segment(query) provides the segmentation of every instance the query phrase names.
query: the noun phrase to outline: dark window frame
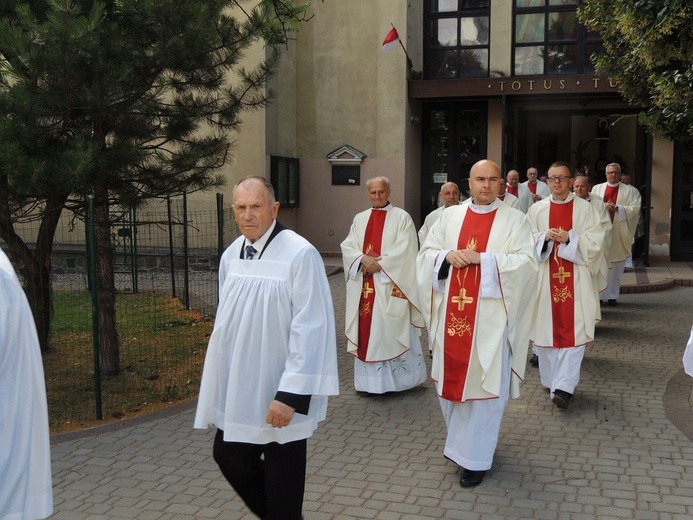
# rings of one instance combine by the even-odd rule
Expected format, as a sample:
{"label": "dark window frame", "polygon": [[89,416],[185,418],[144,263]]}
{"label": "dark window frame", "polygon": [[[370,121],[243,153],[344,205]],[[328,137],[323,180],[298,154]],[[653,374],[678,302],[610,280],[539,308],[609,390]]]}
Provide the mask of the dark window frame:
{"label": "dark window frame", "polygon": [[[577,0],[575,4],[565,5],[550,5],[550,0],[544,0],[544,6],[517,7],[517,1],[513,0],[512,29],[512,47],[511,64],[513,77],[526,75],[516,72],[516,52],[518,48],[537,47],[543,47],[543,66],[540,75],[557,76],[572,74],[594,74],[594,67],[586,50],[587,46],[594,46],[601,47],[602,39],[597,35],[590,34],[584,25],[578,21],[578,25],[576,38],[554,39],[549,38],[549,13],[575,12],[577,18],[577,9],[583,0]],[[516,43],[517,15],[544,14],[544,39],[540,41]],[[567,70],[563,72],[548,71],[549,63],[547,56],[549,46],[574,45],[576,49],[576,55],[577,61],[575,70]]]}
{"label": "dark window frame", "polygon": [[[475,2],[467,0],[458,0],[457,10],[440,12],[434,9],[437,0],[425,0],[424,5],[424,79],[464,79],[489,77],[490,71],[491,19],[491,1],[482,0]],[[460,20],[464,18],[476,18],[487,18],[488,30],[488,35],[486,44],[462,44],[460,31],[461,25]],[[432,33],[431,24],[441,20],[456,20],[456,44],[451,46],[435,45],[431,44]],[[474,52],[480,50],[486,52],[486,61],[482,70],[486,71],[482,74],[474,74],[472,68],[462,68],[462,58],[465,52]],[[455,70],[454,75],[440,75],[434,68],[441,68],[434,66],[439,62],[433,57],[440,52],[455,52]],[[472,71],[472,74],[465,74],[465,71]],[[474,4],[470,7],[466,4]]]}
{"label": "dark window frame", "polygon": [[284,208],[294,208],[299,207],[299,191],[300,169],[299,159],[295,158],[279,156],[271,156],[270,161],[270,181],[274,189],[276,201],[280,202],[280,206]]}

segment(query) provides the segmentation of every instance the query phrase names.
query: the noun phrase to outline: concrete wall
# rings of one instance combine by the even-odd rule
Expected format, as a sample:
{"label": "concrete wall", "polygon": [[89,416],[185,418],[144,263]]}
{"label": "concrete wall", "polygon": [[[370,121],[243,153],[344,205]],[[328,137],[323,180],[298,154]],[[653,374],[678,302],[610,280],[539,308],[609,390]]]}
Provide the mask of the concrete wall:
{"label": "concrete wall", "polygon": [[652,184],[651,189],[651,205],[649,247],[651,261],[670,261],[670,255],[671,219],[674,158],[674,144],[671,142],[654,139],[653,144]]}
{"label": "concrete wall", "polygon": [[[399,0],[350,0],[346,2],[313,3],[313,20],[303,26],[295,42],[291,44],[280,69],[272,83],[279,95],[266,111],[267,155],[284,155],[300,158],[300,208],[280,210],[279,218],[288,226],[295,227],[323,253],[339,253],[339,245],[348,233],[354,214],[369,207],[364,180],[377,175],[389,176],[392,184],[391,202],[417,215],[419,203],[420,126],[410,120],[413,113],[407,101],[407,62],[401,47],[381,56],[381,45],[393,21],[403,42],[407,44],[408,4]],[[333,186],[328,153],[346,143],[366,154],[361,170],[361,186]]]}

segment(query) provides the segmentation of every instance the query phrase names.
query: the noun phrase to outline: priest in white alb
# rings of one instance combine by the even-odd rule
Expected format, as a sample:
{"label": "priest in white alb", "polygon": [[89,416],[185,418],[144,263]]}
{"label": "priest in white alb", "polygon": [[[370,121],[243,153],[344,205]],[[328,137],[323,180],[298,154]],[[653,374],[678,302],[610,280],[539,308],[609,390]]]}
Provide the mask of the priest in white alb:
{"label": "priest in white alb", "polygon": [[532,197],[533,204],[550,196],[551,192],[548,184],[538,179],[538,170],[534,167],[527,168],[527,181],[523,182],[522,185],[526,186]]}
{"label": "priest in white alb", "polygon": [[205,429],[214,424],[217,430],[212,454],[224,476],[253,513],[266,520],[301,520],[306,471],[307,440],[326,416],[328,396],[338,394],[335,327],[332,300],[323,260],[315,248],[298,234],[283,227],[276,219],[279,206],[271,184],[262,177],[246,177],[233,189],[233,212],[242,235],[228,247],[221,258],[219,270],[219,304],[205,360],[194,427]]}
{"label": "priest in white alb", "polygon": [[47,518],[53,513],[53,504],[49,429],[46,390],[41,352],[31,309],[11,263],[5,253],[0,248],[0,520],[30,520]]}
{"label": "priest in white alb", "polygon": [[497,199],[501,175],[498,164],[484,159],[471,167],[469,183],[472,198],[461,205],[447,209],[432,229],[417,259],[417,275],[425,320],[433,353],[432,374],[447,427],[444,455],[462,468],[461,487],[472,487],[480,484],[492,464],[505,407],[509,398],[519,397],[519,385],[524,376],[529,340],[530,321],[526,319],[526,313],[535,300],[537,267],[531,231],[524,214]]}
{"label": "priest in white alb", "polygon": [[[599,274],[593,277],[594,285],[597,295],[606,288],[608,282],[609,264],[607,257],[611,242],[611,231],[612,225],[609,212],[606,205],[598,195],[594,194],[589,191],[589,178],[583,175],[579,175],[574,178],[573,185],[573,191],[576,196],[585,200],[596,210],[600,217],[600,223],[605,232],[603,245],[599,260]],[[601,309],[598,309],[598,319],[601,319]]]}
{"label": "priest in white alb", "polygon": [[518,198],[518,209],[524,213],[526,213],[533,203],[534,201],[532,194],[524,183],[519,183],[519,173],[515,170],[510,170],[505,177],[507,182],[507,192]]}
{"label": "priest in white alb", "polygon": [[506,179],[502,177],[500,181],[499,193],[497,198],[513,208],[519,209],[519,200],[516,196],[511,194],[512,193],[507,192],[507,183]]}
{"label": "priest in white alb", "polygon": [[347,351],[354,356],[354,384],[356,391],[366,394],[379,394],[407,390],[425,382],[427,371],[419,338],[423,323],[419,309],[415,270],[415,264],[418,247],[417,235],[412,219],[404,210],[394,207],[389,201],[391,190],[389,180],[383,176],[367,180],[367,189],[372,208],[357,214],[354,219],[348,236],[341,244],[346,282],[345,334],[347,339]]}
{"label": "priest in white alb", "polygon": [[570,191],[573,180],[570,167],[567,163],[559,161],[549,166],[548,181],[551,188],[551,196],[534,204],[528,212],[527,217],[534,235],[536,251],[539,258],[539,291],[533,314],[531,338],[536,348],[542,385],[549,389],[552,402],[560,409],[567,409],[579,382],[581,365],[585,351],[585,345],[593,340],[599,309],[598,297],[593,280],[599,273],[604,234],[599,215],[590,204]]}
{"label": "priest in white alb", "polygon": [[619,295],[626,259],[631,256],[632,246],[640,215],[641,203],[641,197],[639,191],[634,187],[620,182],[621,170],[619,163],[609,163],[605,170],[607,182],[595,185],[591,192],[600,196],[607,206],[612,221],[611,242],[607,255],[610,266],[607,288],[600,295],[601,301],[607,301],[609,306],[616,306]]}

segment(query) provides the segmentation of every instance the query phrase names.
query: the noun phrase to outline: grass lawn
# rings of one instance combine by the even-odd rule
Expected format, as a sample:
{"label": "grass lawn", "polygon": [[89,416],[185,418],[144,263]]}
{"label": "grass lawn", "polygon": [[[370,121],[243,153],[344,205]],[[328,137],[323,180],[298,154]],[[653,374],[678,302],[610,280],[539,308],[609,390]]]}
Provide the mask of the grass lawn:
{"label": "grass lawn", "polygon": [[101,376],[103,421],[96,421],[93,336],[91,322],[91,295],[87,292],[55,291],[53,297],[54,314],[49,353],[43,356],[46,379],[51,433],[59,433],[154,411],[197,395],[207,343],[214,322],[195,311],[186,310],[179,300],[161,292],[130,294],[118,294],[116,298],[116,316],[120,347],[120,374],[116,376]]}

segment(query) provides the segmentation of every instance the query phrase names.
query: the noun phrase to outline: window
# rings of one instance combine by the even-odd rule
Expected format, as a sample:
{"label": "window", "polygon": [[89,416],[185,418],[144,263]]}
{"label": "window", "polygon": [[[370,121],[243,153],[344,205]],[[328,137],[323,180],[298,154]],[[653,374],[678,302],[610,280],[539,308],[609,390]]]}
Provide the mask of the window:
{"label": "window", "polygon": [[426,0],[425,23],[424,31],[426,60],[425,67],[427,79],[470,78],[488,77],[489,65],[490,0]]}
{"label": "window", "polygon": [[514,0],[514,9],[513,72],[518,75],[587,74],[594,73],[594,67],[590,60],[590,55],[601,49],[601,40],[598,33],[588,30],[579,22],[577,12],[578,0]]}
{"label": "window", "polygon": [[274,189],[276,200],[280,203],[282,207],[299,207],[299,201],[298,191],[299,181],[299,160],[295,158],[272,156],[270,168],[270,181]]}

